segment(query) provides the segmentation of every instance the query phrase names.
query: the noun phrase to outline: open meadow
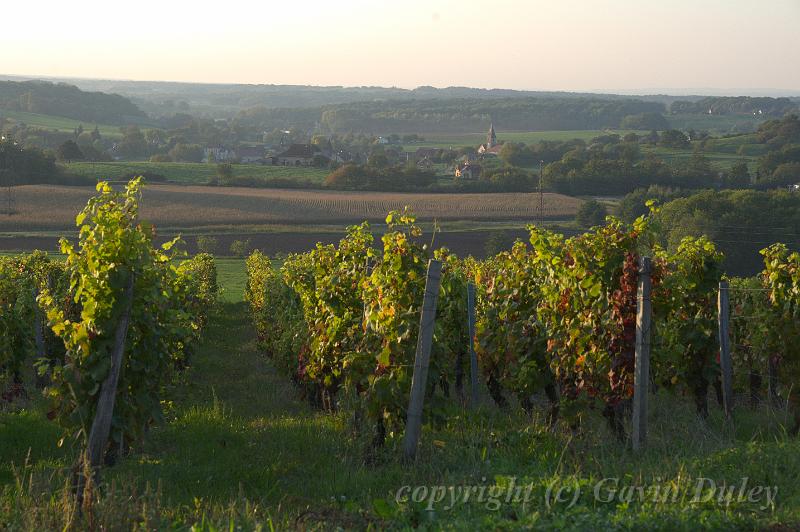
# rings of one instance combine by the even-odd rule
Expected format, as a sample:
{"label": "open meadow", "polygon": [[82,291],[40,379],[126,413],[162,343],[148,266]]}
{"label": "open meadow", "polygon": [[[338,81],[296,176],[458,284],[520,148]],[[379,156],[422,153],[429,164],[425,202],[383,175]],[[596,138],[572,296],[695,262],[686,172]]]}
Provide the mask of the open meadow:
{"label": "open meadow", "polygon": [[3,109],[0,109],[0,118],[6,118],[13,122],[45,130],[71,133],[81,125],[85,131],[91,131],[97,125],[99,132],[103,137],[112,138],[122,138],[119,126],[103,124],[96,124],[92,122],[86,122],[64,117]]}
{"label": "open meadow", "polygon": [[697,152],[701,153],[710,163],[720,170],[728,170],[735,164],[740,161],[746,162],[751,173],[755,172],[757,165],[757,157],[720,151],[713,151],[709,150],[695,151],[695,148],[678,149],[659,147],[648,147],[643,149],[643,153],[652,153],[669,164],[679,163],[689,161]]}
{"label": "open meadow", "polygon": [[666,117],[669,123],[672,128],[684,130],[693,129],[697,131],[704,131],[714,135],[728,134],[734,132],[739,132],[754,131],[765,119],[762,117],[750,116],[739,114],[668,114]]}

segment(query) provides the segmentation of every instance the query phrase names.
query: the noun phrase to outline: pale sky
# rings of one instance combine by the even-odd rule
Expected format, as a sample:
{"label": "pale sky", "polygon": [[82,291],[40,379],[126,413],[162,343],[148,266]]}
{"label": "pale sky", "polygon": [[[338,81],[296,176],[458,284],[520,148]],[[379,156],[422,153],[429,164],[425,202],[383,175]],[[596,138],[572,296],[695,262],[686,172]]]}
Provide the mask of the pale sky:
{"label": "pale sky", "polygon": [[142,0],[126,2],[91,0],[4,0],[0,22],[0,74],[211,82],[413,87],[421,85],[552,90],[632,90],[652,88],[769,88],[800,91],[800,0],[370,0],[218,0],[214,1]]}

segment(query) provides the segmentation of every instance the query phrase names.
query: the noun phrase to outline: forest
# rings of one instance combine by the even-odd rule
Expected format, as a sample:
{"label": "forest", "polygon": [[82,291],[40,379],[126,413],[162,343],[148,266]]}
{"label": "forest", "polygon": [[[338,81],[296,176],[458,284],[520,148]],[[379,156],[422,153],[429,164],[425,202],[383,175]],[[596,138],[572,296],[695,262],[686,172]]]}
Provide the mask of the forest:
{"label": "forest", "polygon": [[97,92],[83,92],[73,85],[40,81],[15,82],[11,81],[0,81],[0,109],[66,117],[93,123],[104,123],[120,125],[147,121],[147,115],[128,99],[120,95]]}

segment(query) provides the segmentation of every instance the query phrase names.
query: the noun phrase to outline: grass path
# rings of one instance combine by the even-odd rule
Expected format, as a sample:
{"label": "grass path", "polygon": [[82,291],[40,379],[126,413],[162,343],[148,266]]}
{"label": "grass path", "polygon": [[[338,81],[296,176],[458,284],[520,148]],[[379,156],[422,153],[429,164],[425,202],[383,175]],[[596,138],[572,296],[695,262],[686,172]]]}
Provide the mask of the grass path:
{"label": "grass path", "polygon": [[364,526],[368,521],[343,508],[356,509],[346,494],[359,493],[357,507],[370,507],[373,499],[386,497],[406,476],[398,463],[390,462],[379,475],[362,461],[362,448],[347,435],[347,419],[342,415],[329,415],[314,411],[298,395],[291,383],[276,371],[257,349],[255,336],[242,298],[243,280],[241,259],[220,262],[220,283],[224,288],[222,304],[218,315],[213,317],[190,369],[172,394],[174,403],[167,413],[167,422],[153,430],[143,452],[125,461],[112,471],[113,479],[123,486],[134,486],[139,490],[160,485],[162,512],[182,522],[188,518],[200,519],[204,514],[218,521],[220,514],[234,512],[237,521],[256,523],[271,519],[279,525],[294,524],[298,517],[329,521],[349,526]]}
{"label": "grass path", "polygon": [[[167,423],[154,431],[144,454],[125,463],[115,475],[124,483],[131,482],[157,484],[160,480],[165,497],[181,506],[195,504],[198,499],[211,506],[248,501],[279,515],[279,521],[295,516],[306,506],[318,505],[332,494],[346,490],[349,479],[336,474],[341,465],[341,428],[336,417],[315,413],[301,400],[289,382],[275,372],[263,355],[259,354],[245,304],[229,284],[219,315],[214,318],[190,370],[176,392],[174,406]],[[309,482],[309,475],[314,475],[315,482]],[[286,509],[290,510],[286,516],[279,514]]]}

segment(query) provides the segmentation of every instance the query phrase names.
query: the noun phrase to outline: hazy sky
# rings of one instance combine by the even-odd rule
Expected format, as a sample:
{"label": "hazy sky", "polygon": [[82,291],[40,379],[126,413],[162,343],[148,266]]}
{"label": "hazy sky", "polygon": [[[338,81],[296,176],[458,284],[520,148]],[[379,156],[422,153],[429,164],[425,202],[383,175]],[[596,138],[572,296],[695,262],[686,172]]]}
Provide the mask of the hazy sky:
{"label": "hazy sky", "polygon": [[4,0],[0,34],[0,73],[9,74],[157,80],[328,85],[372,85],[410,87],[424,85],[579,90],[630,90],[652,88],[771,88],[800,91],[800,0],[375,0],[302,0],[218,1],[138,0],[134,2]]}

